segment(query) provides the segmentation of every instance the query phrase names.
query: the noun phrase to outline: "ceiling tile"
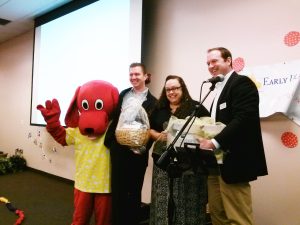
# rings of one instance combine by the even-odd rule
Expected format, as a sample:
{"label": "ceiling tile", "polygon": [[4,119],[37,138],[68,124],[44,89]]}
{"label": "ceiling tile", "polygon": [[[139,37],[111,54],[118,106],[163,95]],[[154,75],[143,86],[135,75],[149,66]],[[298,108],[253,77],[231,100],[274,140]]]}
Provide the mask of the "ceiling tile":
{"label": "ceiling tile", "polygon": [[45,0],[41,1],[35,0],[8,0],[4,1],[1,2],[3,2],[2,6],[0,3],[0,12],[1,18],[14,21],[19,20],[25,18],[32,18],[39,13],[46,10],[49,11],[55,8],[59,7],[59,6],[71,1],[72,0]]}
{"label": "ceiling tile", "polygon": [[34,18],[50,11],[60,6],[72,1],[73,0],[0,0],[0,18],[6,20],[11,20],[11,22],[5,25],[0,25],[0,44],[23,33],[33,29],[34,27]]}

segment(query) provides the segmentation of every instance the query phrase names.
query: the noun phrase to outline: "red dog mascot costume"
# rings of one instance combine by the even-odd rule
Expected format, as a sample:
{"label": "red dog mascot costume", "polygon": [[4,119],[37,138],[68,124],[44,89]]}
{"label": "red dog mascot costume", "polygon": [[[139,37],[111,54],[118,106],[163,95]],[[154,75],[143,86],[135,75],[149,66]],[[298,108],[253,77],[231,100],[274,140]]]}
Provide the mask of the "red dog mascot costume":
{"label": "red dog mascot costume", "polygon": [[104,144],[105,133],[109,123],[109,116],[113,111],[117,104],[119,94],[117,89],[109,83],[104,81],[96,80],[88,82],[77,88],[66,115],[65,119],[66,129],[61,125],[59,120],[60,114],[60,108],[57,100],[53,98],[53,101],[47,100],[45,106],[39,105],[37,107],[41,112],[47,124],[46,129],[57,142],[64,146],[69,145],[74,145],[75,153],[75,164],[76,169],[75,176],[74,201],[75,206],[72,225],[88,225],[92,214],[95,213],[95,217],[96,225],[111,225],[111,187],[110,183],[111,177],[110,155],[109,151]]}

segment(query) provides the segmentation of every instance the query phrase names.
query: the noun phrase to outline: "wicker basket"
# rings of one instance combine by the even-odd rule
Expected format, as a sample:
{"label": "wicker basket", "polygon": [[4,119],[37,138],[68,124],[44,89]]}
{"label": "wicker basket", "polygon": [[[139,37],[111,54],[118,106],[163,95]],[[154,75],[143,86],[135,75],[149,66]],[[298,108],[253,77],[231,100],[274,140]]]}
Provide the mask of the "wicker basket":
{"label": "wicker basket", "polygon": [[140,147],[144,146],[147,142],[149,138],[149,129],[137,129],[124,128],[120,129],[116,129],[115,133],[116,137],[117,140],[119,144],[128,146],[133,147]]}

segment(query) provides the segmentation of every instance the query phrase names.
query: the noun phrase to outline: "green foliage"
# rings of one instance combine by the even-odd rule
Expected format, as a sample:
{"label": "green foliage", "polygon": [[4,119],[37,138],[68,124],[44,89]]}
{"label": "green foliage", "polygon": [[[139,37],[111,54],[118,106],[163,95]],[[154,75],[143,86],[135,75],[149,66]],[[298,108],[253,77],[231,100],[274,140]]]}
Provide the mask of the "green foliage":
{"label": "green foliage", "polygon": [[0,158],[0,175],[6,174],[8,173],[22,171],[26,169],[26,161],[23,156],[18,154],[19,155],[15,155],[8,157],[10,158]]}
{"label": "green foliage", "polygon": [[8,158],[0,158],[0,175],[1,175],[11,172],[11,163]]}
{"label": "green foliage", "polygon": [[22,155],[14,155],[9,157],[9,160],[11,164],[11,168],[12,172],[14,172],[23,171],[26,167],[26,161]]}

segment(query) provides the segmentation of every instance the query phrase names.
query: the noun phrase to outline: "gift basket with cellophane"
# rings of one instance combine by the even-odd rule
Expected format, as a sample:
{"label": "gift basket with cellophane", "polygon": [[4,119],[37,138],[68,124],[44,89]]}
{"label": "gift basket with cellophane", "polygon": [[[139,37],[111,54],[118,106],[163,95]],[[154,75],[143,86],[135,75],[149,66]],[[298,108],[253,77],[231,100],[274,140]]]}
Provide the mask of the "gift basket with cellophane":
{"label": "gift basket with cellophane", "polygon": [[[208,117],[201,117],[199,118],[195,118],[191,127],[188,126],[183,133],[184,138],[180,137],[176,142],[174,146],[179,147],[183,145],[183,141],[185,143],[195,144],[199,143],[196,137],[199,137],[207,139],[212,139],[224,129],[226,125],[220,122],[215,122],[214,118]],[[169,145],[173,140],[188,118],[184,119],[179,119],[174,116],[170,118],[168,128],[167,127],[168,133],[168,139],[167,144]],[[219,164],[220,163],[221,164],[223,160],[223,150],[214,150],[213,152]],[[189,129],[188,131],[187,133],[187,129]]]}
{"label": "gift basket with cellophane", "polygon": [[[197,139],[196,138],[197,136],[202,138],[211,139],[219,133],[222,131],[225,126],[224,124],[220,122],[215,122],[214,118],[208,117],[203,117],[197,118],[197,117],[186,127],[185,131],[183,131],[184,142],[194,143],[198,143]],[[185,119],[179,119],[172,115],[169,121],[167,129],[168,135],[168,144],[170,144],[173,140],[177,134],[177,133],[182,127],[188,119],[188,117]],[[183,139],[182,137],[180,137],[175,144],[175,146],[180,146]],[[191,127],[189,125],[192,123]]]}
{"label": "gift basket with cellophane", "polygon": [[139,101],[133,98],[128,101],[129,103],[123,108],[119,118],[118,124],[115,132],[116,138],[119,144],[129,146],[131,150],[137,153],[142,153],[146,150],[145,146],[149,139],[149,131],[150,127],[147,113],[144,109]]}

